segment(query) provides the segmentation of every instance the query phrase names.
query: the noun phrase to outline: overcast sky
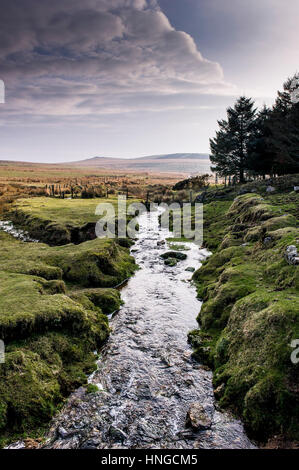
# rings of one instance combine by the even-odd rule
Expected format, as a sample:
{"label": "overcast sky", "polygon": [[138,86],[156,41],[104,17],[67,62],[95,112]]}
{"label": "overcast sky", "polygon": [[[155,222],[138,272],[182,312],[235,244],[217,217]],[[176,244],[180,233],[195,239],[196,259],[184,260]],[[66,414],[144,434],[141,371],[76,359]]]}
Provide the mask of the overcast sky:
{"label": "overcast sky", "polygon": [[299,70],[299,0],[154,0],[0,0],[0,78],[4,80],[6,91],[6,104],[0,104],[0,159],[48,162],[76,160],[96,156],[133,157],[153,154],[187,152],[209,152],[209,138],[215,133],[217,119],[224,117],[226,109],[240,93],[252,96],[259,105],[272,103],[284,80]]}

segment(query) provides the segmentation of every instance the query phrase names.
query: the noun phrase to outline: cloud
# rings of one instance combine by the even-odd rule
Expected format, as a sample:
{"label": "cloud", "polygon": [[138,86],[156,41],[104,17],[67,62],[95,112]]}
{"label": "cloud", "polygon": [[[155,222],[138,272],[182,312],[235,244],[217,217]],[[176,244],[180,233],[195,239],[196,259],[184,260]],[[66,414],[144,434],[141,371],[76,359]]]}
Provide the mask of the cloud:
{"label": "cloud", "polygon": [[220,65],[203,58],[192,37],[184,32],[175,30],[155,0],[71,0],[3,0],[0,21],[0,73],[7,86],[7,103],[5,108],[8,118],[31,114],[37,116],[74,116],[118,113],[134,111],[157,111],[165,109],[179,109],[185,104],[191,107],[193,95],[198,103],[200,96],[208,93],[223,94],[232,93],[232,87],[224,82]]}

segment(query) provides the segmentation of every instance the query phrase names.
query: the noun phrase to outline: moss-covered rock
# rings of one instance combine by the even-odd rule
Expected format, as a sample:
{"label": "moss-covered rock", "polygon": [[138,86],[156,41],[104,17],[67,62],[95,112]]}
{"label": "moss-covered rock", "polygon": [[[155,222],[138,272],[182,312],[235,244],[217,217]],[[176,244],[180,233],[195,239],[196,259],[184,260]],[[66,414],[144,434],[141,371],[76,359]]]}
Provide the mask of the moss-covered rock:
{"label": "moss-covered rock", "polygon": [[165,260],[166,260],[170,258],[175,259],[178,261],[187,259],[187,255],[185,253],[174,251],[170,251],[165,253],[159,256]]}
{"label": "moss-covered rock", "polygon": [[103,313],[108,315],[120,309],[122,302],[121,298],[120,293],[117,289],[112,289],[108,288],[104,289],[100,288],[98,289],[86,289],[79,291],[74,292],[76,293],[70,294],[71,298],[75,299],[79,302],[89,306],[89,302],[90,303],[95,306],[100,308]]}
{"label": "moss-covered rock", "polygon": [[[279,197],[280,204],[272,205],[267,198],[262,199],[259,195],[246,194],[235,199],[222,221],[225,226],[222,232],[224,241],[218,238],[215,252],[192,277],[198,287],[198,295],[204,302],[198,318],[201,329],[191,332],[189,339],[194,349],[194,357],[214,369],[214,383],[221,406],[230,408],[242,417],[250,436],[264,441],[275,434],[283,434],[290,439],[298,439],[298,429],[295,418],[298,414],[298,365],[291,363],[291,340],[299,337],[298,302],[299,277],[298,266],[289,265],[284,258],[286,247],[290,245],[298,246],[299,240],[298,223],[295,214],[285,214],[285,201],[281,193]],[[213,213],[206,211],[212,219],[209,223],[213,227]]]}
{"label": "moss-covered rock", "polygon": [[95,364],[94,352],[100,348],[108,337],[110,331],[106,315],[118,310],[121,304],[120,293],[112,288],[124,281],[136,271],[135,259],[129,255],[129,249],[112,240],[93,240],[77,245],[53,247],[43,244],[21,242],[4,233],[0,233],[0,338],[5,341],[6,353],[6,363],[0,365],[0,440],[2,444],[25,433],[33,434],[48,421],[64,398],[75,388],[86,383],[88,374],[94,370]]}
{"label": "moss-covered rock", "polygon": [[80,284],[85,287],[114,287],[130,277],[137,269],[134,258],[129,254],[129,250],[121,246],[111,239],[96,239],[77,245],[72,244],[58,247],[50,247],[46,244],[26,243],[16,240],[6,234],[0,233],[0,271],[36,275],[48,280],[60,279],[76,285]]}
{"label": "moss-covered rock", "polygon": [[178,261],[176,258],[174,258],[170,257],[170,258],[165,259],[164,264],[167,266],[173,267],[177,265]]}

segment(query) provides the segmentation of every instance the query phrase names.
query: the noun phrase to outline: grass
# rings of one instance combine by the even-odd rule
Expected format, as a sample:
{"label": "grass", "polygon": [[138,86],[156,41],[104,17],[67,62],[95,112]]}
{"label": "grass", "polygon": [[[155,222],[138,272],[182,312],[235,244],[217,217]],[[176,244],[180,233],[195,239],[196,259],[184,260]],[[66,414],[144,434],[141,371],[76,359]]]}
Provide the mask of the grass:
{"label": "grass", "polygon": [[[118,214],[118,200],[114,198],[105,199],[101,198],[87,199],[65,199],[45,197],[34,197],[36,198],[19,199],[15,201],[6,217],[12,220],[16,225],[26,229],[29,234],[34,238],[45,242],[51,245],[62,245],[70,243],[79,243],[96,237],[95,230],[95,225],[102,215],[96,215],[96,209],[99,204],[107,204],[112,205],[116,215]],[[136,199],[127,199],[127,205],[138,202]]]}
{"label": "grass", "polygon": [[[248,194],[238,197],[233,201],[212,202],[205,205],[205,244],[215,252],[193,276],[198,289],[198,295],[204,302],[198,318],[200,329],[190,333],[189,338],[194,348],[194,357],[214,368],[214,384],[221,406],[229,408],[242,417],[250,437],[265,441],[276,434],[281,434],[290,439],[298,439],[298,428],[295,417],[299,413],[298,396],[298,365],[293,364],[290,359],[292,350],[290,346],[292,339],[299,338],[299,324],[298,320],[299,304],[298,294],[299,284],[298,266],[290,266],[284,258],[286,247],[291,244],[299,247],[298,219],[296,211],[299,195],[281,193],[262,198],[257,194]],[[263,242],[270,236],[268,244]]]}
{"label": "grass", "polygon": [[[12,211],[20,212],[26,217],[54,223],[63,226],[67,226],[80,227],[88,223],[94,223],[99,220],[99,216],[95,214],[96,209],[99,204],[112,204],[117,215],[118,212],[117,207],[117,198],[109,198],[81,199],[77,198],[73,199],[65,199],[45,197],[37,197],[35,198],[19,199],[12,208]],[[127,204],[138,201],[130,199]]]}
{"label": "grass", "polygon": [[136,268],[133,258],[129,256],[128,249],[121,246],[115,241],[111,239],[97,239],[88,241],[79,245],[70,244],[65,246],[51,247],[45,244],[29,243],[25,243],[16,240],[7,234],[0,232],[0,270],[8,272],[39,276],[47,280],[55,280],[62,279],[71,284],[89,287],[113,287],[130,277]]}
{"label": "grass", "polygon": [[19,436],[34,436],[53,415],[65,397],[75,388],[86,383],[88,374],[94,369],[94,351],[99,349],[109,335],[109,329],[107,315],[120,308],[121,302],[119,291],[113,288],[133,274],[136,268],[135,261],[129,254],[128,248],[119,245],[116,240],[96,239],[81,244],[52,247],[45,244],[27,243],[16,240],[6,233],[0,232],[0,337],[5,341],[6,353],[6,363],[0,365],[0,428],[2,445]]}

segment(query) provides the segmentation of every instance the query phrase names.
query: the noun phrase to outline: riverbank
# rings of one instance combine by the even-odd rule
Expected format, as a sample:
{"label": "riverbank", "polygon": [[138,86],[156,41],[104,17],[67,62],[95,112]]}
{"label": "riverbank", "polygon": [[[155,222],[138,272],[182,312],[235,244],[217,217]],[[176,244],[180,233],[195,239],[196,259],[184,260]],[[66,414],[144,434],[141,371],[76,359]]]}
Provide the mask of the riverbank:
{"label": "riverbank", "polygon": [[[117,197],[83,199],[75,198],[67,198],[63,199],[56,197],[36,197],[32,198],[20,198],[10,205],[5,216],[21,229],[25,229],[32,238],[48,244],[52,246],[65,245],[70,243],[79,244],[96,238],[95,227],[100,216],[96,214],[96,209],[99,204],[109,204],[114,211],[116,216],[118,215],[118,201]],[[131,204],[139,201],[131,198],[127,200],[127,205]]]}
{"label": "riverbank", "polygon": [[130,256],[129,249],[119,245],[117,241],[97,239],[80,244],[52,247],[41,243],[21,242],[5,232],[0,232],[0,336],[5,344],[5,363],[0,366],[0,421],[1,445],[18,438],[40,436],[43,432],[43,428],[70,393],[81,385],[87,384],[87,376],[94,370],[97,352],[107,339],[110,332],[107,315],[119,309],[121,303],[120,292],[113,288],[128,278],[137,270],[134,258]]}
{"label": "riverbank", "polygon": [[[229,409],[242,418],[249,436],[264,442],[278,435],[283,440],[298,441],[298,365],[291,362],[292,340],[299,338],[299,324],[298,319],[299,305],[298,290],[299,286],[298,263],[287,254],[287,248],[293,246],[292,250],[299,249],[298,210],[298,194],[291,190],[277,189],[267,195],[266,186],[259,191],[264,195],[249,193],[232,199],[228,190],[227,198],[221,194],[221,200],[212,197],[204,206],[205,244],[214,254],[204,262],[202,268],[194,273],[193,279],[196,283],[199,297],[204,303],[198,318],[200,328],[191,332],[189,338],[194,350],[194,357],[214,370],[213,382],[216,396],[222,408]],[[246,187],[244,192],[252,191]]]}

